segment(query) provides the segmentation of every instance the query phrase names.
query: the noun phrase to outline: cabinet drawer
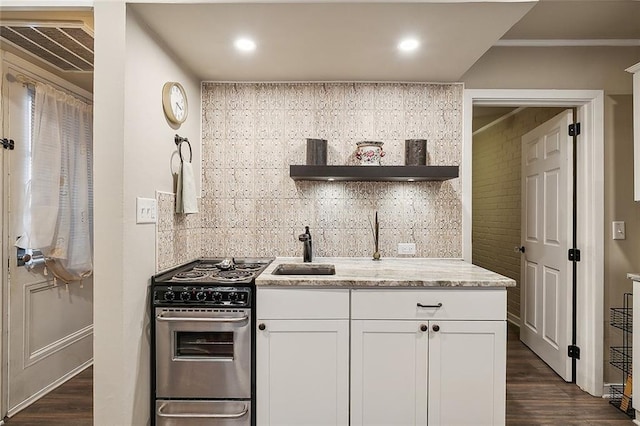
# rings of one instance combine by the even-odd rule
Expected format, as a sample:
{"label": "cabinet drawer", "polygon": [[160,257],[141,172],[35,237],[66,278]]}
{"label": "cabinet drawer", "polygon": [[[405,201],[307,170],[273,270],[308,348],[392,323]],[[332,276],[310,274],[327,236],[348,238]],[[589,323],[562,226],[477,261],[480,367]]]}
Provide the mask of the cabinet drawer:
{"label": "cabinet drawer", "polygon": [[262,319],[349,319],[349,289],[306,289],[274,288],[258,288],[256,302],[257,318]]}
{"label": "cabinet drawer", "polygon": [[351,318],[356,319],[428,319],[469,320],[506,320],[506,288],[499,287],[494,289],[440,289],[360,289],[352,291],[352,309]]}

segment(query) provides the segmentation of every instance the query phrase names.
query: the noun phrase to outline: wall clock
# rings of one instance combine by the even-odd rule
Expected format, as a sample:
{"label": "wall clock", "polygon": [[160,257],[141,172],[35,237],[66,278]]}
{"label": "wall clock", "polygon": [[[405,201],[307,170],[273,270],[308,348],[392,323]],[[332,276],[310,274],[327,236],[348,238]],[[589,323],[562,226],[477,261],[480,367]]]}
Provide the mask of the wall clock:
{"label": "wall clock", "polygon": [[162,94],[162,102],[165,115],[169,121],[175,124],[181,124],[186,120],[188,113],[188,105],[186,93],[182,85],[177,82],[168,82],[164,84]]}

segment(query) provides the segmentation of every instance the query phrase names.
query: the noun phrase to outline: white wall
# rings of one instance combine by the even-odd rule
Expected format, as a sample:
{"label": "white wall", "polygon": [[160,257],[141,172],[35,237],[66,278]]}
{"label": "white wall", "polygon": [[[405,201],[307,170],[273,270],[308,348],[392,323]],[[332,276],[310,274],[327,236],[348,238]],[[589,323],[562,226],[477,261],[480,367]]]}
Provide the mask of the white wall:
{"label": "white wall", "polygon": [[[196,180],[200,182],[200,84],[192,75],[180,67],[121,1],[101,1],[95,4],[95,38],[96,60],[95,87],[95,219],[96,227],[95,250],[96,263],[95,278],[96,293],[94,319],[96,331],[95,345],[94,425],[145,425],[149,418],[149,339],[148,286],[155,271],[155,226],[135,224],[136,197],[155,198],[155,190],[173,192],[172,166],[177,167],[176,148],[173,140],[176,133],[189,138],[193,145]],[[187,121],[178,129],[172,128],[164,117],[161,102],[162,86],[167,81],[179,81],[187,90],[190,112]]]}
{"label": "white wall", "polygon": [[512,89],[516,88],[539,89],[593,89],[604,90],[609,94],[631,94],[632,75],[623,70],[640,61],[640,47],[493,47],[478,60],[462,77],[467,89]]}

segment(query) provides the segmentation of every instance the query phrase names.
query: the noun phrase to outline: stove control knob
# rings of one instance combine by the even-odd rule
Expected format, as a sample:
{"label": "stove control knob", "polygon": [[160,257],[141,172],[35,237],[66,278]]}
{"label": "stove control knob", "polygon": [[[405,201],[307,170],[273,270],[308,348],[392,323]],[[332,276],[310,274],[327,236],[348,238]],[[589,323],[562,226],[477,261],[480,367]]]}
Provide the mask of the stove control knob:
{"label": "stove control knob", "polygon": [[206,295],[203,291],[199,291],[201,292],[196,293],[196,299],[199,301],[205,301],[206,299]]}
{"label": "stove control knob", "polygon": [[175,300],[175,293],[172,291],[166,291],[164,294],[164,300],[167,301],[171,301]]}
{"label": "stove control knob", "polygon": [[181,291],[180,297],[182,301],[188,301],[190,298],[190,293],[187,291],[183,291],[182,293]]}
{"label": "stove control knob", "polygon": [[212,296],[213,300],[216,302],[220,302],[222,299],[222,294],[219,292],[214,292]]}
{"label": "stove control knob", "polygon": [[236,302],[238,298],[238,294],[235,292],[231,292],[228,294],[229,300],[233,303],[235,303]]}

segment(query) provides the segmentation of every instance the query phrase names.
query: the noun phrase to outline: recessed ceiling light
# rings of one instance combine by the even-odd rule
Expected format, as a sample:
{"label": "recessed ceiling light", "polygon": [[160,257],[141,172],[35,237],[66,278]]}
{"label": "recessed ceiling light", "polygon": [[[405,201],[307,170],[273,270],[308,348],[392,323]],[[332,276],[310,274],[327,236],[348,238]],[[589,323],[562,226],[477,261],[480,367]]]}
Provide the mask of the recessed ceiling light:
{"label": "recessed ceiling light", "polygon": [[249,52],[255,50],[256,46],[256,44],[252,39],[248,38],[239,38],[234,42],[234,46],[239,50],[243,52]]}
{"label": "recessed ceiling light", "polygon": [[408,52],[416,50],[419,47],[420,43],[417,39],[413,38],[406,38],[402,40],[401,40],[398,45],[398,49],[404,52]]}

